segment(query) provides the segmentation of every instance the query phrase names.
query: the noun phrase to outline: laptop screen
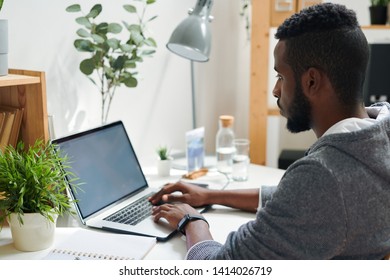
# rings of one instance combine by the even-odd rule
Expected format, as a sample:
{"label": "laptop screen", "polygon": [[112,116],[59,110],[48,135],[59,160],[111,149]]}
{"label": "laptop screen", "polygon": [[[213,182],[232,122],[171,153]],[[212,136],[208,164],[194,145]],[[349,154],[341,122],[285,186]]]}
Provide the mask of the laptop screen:
{"label": "laptop screen", "polygon": [[71,187],[72,194],[77,201],[78,207],[82,217],[86,218],[109,205],[127,196],[147,187],[147,183],[127,134],[121,121],[90,130],[55,140],[53,142],[58,145],[62,154],[67,155],[70,163],[69,171],[73,172],[81,184],[76,193]]}

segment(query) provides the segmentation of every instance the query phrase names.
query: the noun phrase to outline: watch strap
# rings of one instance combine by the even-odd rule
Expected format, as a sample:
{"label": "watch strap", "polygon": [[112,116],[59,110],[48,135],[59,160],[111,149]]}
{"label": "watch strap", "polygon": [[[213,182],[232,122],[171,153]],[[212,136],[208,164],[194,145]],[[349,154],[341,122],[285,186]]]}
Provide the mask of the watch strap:
{"label": "watch strap", "polygon": [[185,232],[185,228],[188,224],[189,222],[197,220],[202,220],[208,224],[206,225],[209,225],[207,221],[204,217],[200,215],[196,215],[186,214],[179,222],[177,228],[177,230],[183,234],[183,235],[187,234]]}

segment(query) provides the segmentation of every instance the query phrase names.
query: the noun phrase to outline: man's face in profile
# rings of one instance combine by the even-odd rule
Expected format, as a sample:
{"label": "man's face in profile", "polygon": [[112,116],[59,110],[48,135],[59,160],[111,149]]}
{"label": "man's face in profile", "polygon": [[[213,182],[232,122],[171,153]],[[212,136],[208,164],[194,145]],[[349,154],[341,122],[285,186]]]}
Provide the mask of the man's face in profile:
{"label": "man's face in profile", "polygon": [[277,78],[278,78],[273,91],[274,96],[278,98],[277,103],[281,113],[287,120],[287,128],[291,133],[296,133],[312,129],[311,128],[311,106],[309,101],[305,95],[302,88],[300,79],[297,79],[290,65],[287,63],[285,58],[286,46],[285,42],[279,41],[274,50],[275,64],[275,71],[278,73]]}

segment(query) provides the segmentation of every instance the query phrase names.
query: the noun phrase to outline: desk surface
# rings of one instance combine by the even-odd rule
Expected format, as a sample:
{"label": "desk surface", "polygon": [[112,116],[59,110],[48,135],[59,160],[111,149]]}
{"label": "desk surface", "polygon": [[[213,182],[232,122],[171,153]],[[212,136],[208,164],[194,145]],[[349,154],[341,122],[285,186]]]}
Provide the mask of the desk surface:
{"label": "desk surface", "polygon": [[[210,225],[210,229],[214,239],[219,242],[224,243],[228,234],[232,231],[236,230],[239,226],[254,218],[254,214],[216,205],[211,210],[204,214]],[[251,164],[250,168],[248,181],[244,182],[230,182],[227,186],[228,189],[250,188],[256,188],[262,185],[277,185],[285,170],[282,170]],[[178,234],[168,241],[163,243],[157,243],[150,252],[146,255],[145,259],[164,259],[171,260],[184,258],[186,253],[185,237]],[[11,234],[9,228],[4,227],[0,233],[0,259],[17,260],[40,259],[47,255],[50,249],[34,252],[22,252],[15,249],[13,245]],[[156,167],[144,168],[144,172],[151,187],[158,187],[168,182],[173,182],[179,179],[183,175],[184,171],[174,169],[170,177],[159,177],[156,173]],[[53,247],[75,231],[79,223],[75,220],[63,221],[57,227],[55,240]],[[210,172],[206,176],[199,178],[196,182],[205,182],[209,184],[211,188],[222,188],[228,181],[224,175],[214,172]]]}

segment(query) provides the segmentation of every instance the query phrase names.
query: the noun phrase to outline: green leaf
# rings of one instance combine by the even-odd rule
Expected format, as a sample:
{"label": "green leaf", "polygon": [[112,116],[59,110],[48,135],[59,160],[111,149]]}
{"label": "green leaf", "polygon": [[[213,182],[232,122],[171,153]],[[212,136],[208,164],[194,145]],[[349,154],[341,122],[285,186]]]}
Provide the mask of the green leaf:
{"label": "green leaf", "polygon": [[137,67],[135,66],[137,66],[135,62],[131,61],[126,61],[124,67],[125,68],[131,68],[133,69]]}
{"label": "green leaf", "polygon": [[85,74],[86,75],[91,75],[93,72],[95,68],[95,64],[93,59],[89,58],[91,59],[86,59],[81,62],[80,64],[80,68],[81,72]]}
{"label": "green leaf", "polygon": [[141,33],[136,30],[132,30],[131,35],[131,37],[130,37],[133,42],[138,46],[142,44],[144,40],[144,38],[141,34]]}
{"label": "green leaf", "polygon": [[[75,4],[68,6],[66,9],[67,12],[72,12],[70,13],[76,12],[80,12],[81,10],[81,8],[79,4]],[[1,4],[3,1],[4,0],[1,0]],[[0,9],[1,11],[1,6]]]}
{"label": "green leaf", "polygon": [[101,36],[97,34],[92,34],[91,36],[96,43],[101,44],[105,42],[104,38]]}
{"label": "green leaf", "polygon": [[147,2],[145,3],[149,4],[147,5],[152,4],[156,2],[156,0],[147,0]]}
{"label": "green leaf", "polygon": [[127,58],[126,56],[120,56],[114,61],[113,66],[113,68],[116,69],[123,69],[123,68],[125,64],[125,62]]}
{"label": "green leaf", "polygon": [[148,37],[150,38],[147,38],[145,41],[144,39],[144,43],[148,46],[155,47],[157,47],[157,45],[156,41],[152,38]]}
{"label": "green leaf", "polygon": [[78,39],[74,41],[74,45],[75,47],[78,51],[87,52],[93,52],[94,50],[94,48],[92,42],[88,40],[82,39]]}
{"label": "green leaf", "polygon": [[81,28],[79,29],[78,29],[76,33],[81,37],[84,38],[90,37],[91,35],[88,31],[82,28]]}
{"label": "green leaf", "polygon": [[107,80],[114,80],[115,76],[112,68],[108,67],[105,66],[104,69],[105,76]]}
{"label": "green leaf", "polygon": [[125,85],[126,86],[130,88],[136,87],[138,83],[136,79],[134,77],[130,76],[126,78],[123,82]]}
{"label": "green leaf", "polygon": [[141,55],[144,56],[149,56],[155,53],[157,51],[153,50],[146,50],[142,51]]}
{"label": "green leaf", "polygon": [[132,52],[135,48],[133,45],[126,44],[122,44],[120,47],[123,52],[128,53]]}
{"label": "green leaf", "polygon": [[101,4],[97,4],[93,6],[90,11],[86,16],[86,17],[91,18],[96,18],[102,11],[102,6]]}
{"label": "green leaf", "polygon": [[124,21],[122,21],[123,24],[128,31],[130,27],[130,25]]}
{"label": "green leaf", "polygon": [[147,22],[150,22],[157,18],[159,16],[155,15],[157,16],[154,16],[150,18],[149,18]]}
{"label": "green leaf", "polygon": [[119,34],[122,30],[122,26],[120,24],[114,23],[110,23],[108,26],[108,32],[115,34]]}
{"label": "green leaf", "polygon": [[128,26],[127,29],[132,32],[133,31],[140,33],[141,33],[142,30],[141,29],[140,25],[134,24],[132,24]]}
{"label": "green leaf", "polygon": [[92,27],[92,25],[88,18],[83,16],[84,17],[80,17],[76,18],[76,22],[81,25],[85,26],[87,29],[91,29]]}
{"label": "green leaf", "polygon": [[132,13],[137,13],[137,10],[135,6],[127,4],[128,5],[123,5],[124,9],[129,12]]}
{"label": "green leaf", "polygon": [[102,51],[98,50],[100,51],[96,51],[94,55],[90,58],[93,59],[94,63],[96,69],[103,67],[104,59],[104,58],[106,54],[106,52]]}
{"label": "green leaf", "polygon": [[120,41],[118,39],[112,38],[110,39],[108,39],[107,42],[106,42],[111,49],[115,50],[119,48]]}
{"label": "green leaf", "polygon": [[97,34],[104,35],[108,33],[108,29],[109,27],[108,23],[104,22],[103,22],[99,24],[98,24],[95,29],[95,32],[93,33]]}

